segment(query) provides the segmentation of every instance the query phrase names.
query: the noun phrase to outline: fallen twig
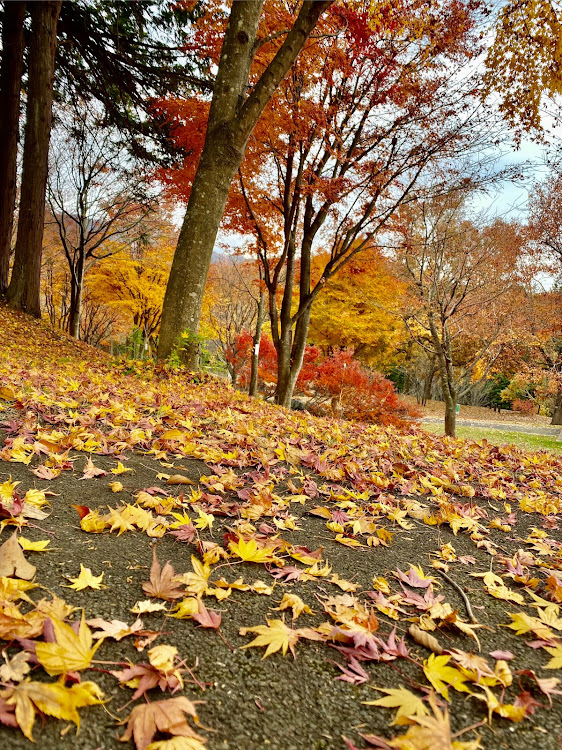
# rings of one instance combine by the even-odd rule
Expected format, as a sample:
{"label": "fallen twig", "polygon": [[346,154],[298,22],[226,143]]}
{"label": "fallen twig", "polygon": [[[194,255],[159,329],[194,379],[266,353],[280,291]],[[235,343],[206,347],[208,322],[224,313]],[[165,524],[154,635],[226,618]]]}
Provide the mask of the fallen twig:
{"label": "fallen twig", "polygon": [[448,582],[455,588],[462,598],[464,602],[466,609],[468,617],[471,623],[475,624],[479,624],[478,621],[473,612],[470,601],[468,597],[459,584],[452,579],[441,569],[437,568],[437,572]]}

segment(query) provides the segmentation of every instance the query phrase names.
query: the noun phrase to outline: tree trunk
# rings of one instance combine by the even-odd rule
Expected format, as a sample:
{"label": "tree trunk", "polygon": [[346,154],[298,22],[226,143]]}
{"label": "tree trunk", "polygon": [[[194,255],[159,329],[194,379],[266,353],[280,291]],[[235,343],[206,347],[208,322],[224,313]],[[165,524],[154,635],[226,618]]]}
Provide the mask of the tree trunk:
{"label": "tree trunk", "polygon": [[70,292],[70,307],[68,315],[68,333],[76,339],[80,339],[80,320],[82,316],[82,295],[84,288],[84,274],[83,270],[79,268],[76,272],[76,278],[73,275]]}
{"label": "tree trunk", "polygon": [[556,397],[552,418],[551,423],[553,425],[562,425],[562,388],[559,388]]}
{"label": "tree trunk", "polygon": [[253,339],[253,345],[251,359],[251,369],[249,389],[249,395],[253,397],[257,396],[259,361],[259,351],[262,331],[264,318],[264,292],[262,288],[260,291],[255,329]]}
{"label": "tree trunk", "polygon": [[431,397],[431,391],[436,369],[435,361],[432,360],[425,379],[421,403],[421,405],[425,407],[427,402]]}
{"label": "tree trunk", "polygon": [[29,84],[27,102],[20,205],[13,271],[7,295],[10,305],[36,317],[41,316],[40,297],[41,263],[45,208],[45,200],[48,166],[48,154],[52,117],[53,84],[57,21],[61,6],[61,0],[54,2],[48,1],[36,2],[31,5],[32,29],[29,63]]}
{"label": "tree trunk", "polygon": [[178,240],[164,300],[158,347],[158,359],[166,358],[171,354],[182,332],[187,331],[192,338],[188,342],[183,361],[192,371],[198,368],[198,347],[193,338],[198,332],[201,307],[207,274],[211,259],[215,241],[224,210],[231,182],[243,158],[245,145],[236,148],[227,125],[220,130],[208,135],[203,154],[194,180],[186,213]]}
{"label": "tree trunk", "polygon": [[445,420],[444,424],[445,430],[445,435],[453,437],[456,437],[456,404],[453,398],[451,398],[450,394],[445,394]]}
{"label": "tree trunk", "polygon": [[310,308],[307,308],[298,320],[295,329],[294,337],[291,336],[291,330],[280,339],[280,352],[278,349],[278,376],[276,392],[276,403],[290,409],[294,391],[302,366],[308,332],[310,316]]}
{"label": "tree trunk", "polygon": [[198,367],[198,347],[194,337],[198,334],[203,293],[217,233],[224,212],[230,184],[242,161],[249,136],[276,89],[292,65],[323,11],[331,4],[332,0],[304,1],[298,17],[275,56],[248,96],[247,91],[251,66],[256,49],[257,31],[264,0],[239,0],[233,3],[222,47],[209,115],[205,143],[193,185],[173,262],[164,300],[157,358],[167,358],[179,343],[182,331],[188,331],[191,339],[186,348],[184,363],[193,370]]}
{"label": "tree trunk", "polygon": [[23,65],[25,1],[4,2],[4,9],[2,35],[2,61],[0,71],[0,139],[0,296],[6,293],[9,280],[9,266],[16,196],[17,154],[19,135],[20,94]]}
{"label": "tree trunk", "polygon": [[442,334],[440,338],[434,321],[430,314],[429,319],[429,326],[432,337],[443,396],[445,407],[445,435],[452,437],[456,437],[456,404],[457,394],[455,386],[452,365],[450,340],[445,322],[441,324]]}
{"label": "tree trunk", "polygon": [[84,279],[84,266],[83,259],[80,259],[78,265],[75,269],[71,269],[71,296],[69,312],[69,316],[68,333],[76,339],[80,339],[80,327],[82,308],[82,303]]}

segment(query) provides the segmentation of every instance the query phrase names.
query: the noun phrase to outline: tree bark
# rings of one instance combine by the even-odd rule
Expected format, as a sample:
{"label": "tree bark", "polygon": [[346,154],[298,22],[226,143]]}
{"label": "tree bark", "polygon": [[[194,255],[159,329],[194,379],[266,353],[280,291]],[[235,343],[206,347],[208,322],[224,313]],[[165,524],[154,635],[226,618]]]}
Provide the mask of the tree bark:
{"label": "tree bark", "polygon": [[261,288],[258,304],[256,323],[253,339],[253,345],[251,359],[251,368],[249,388],[249,395],[253,397],[257,396],[259,361],[259,351],[264,318],[264,292]]}
{"label": "tree bark", "polygon": [[16,197],[17,157],[19,134],[20,97],[22,73],[23,68],[25,1],[4,2],[4,10],[2,34],[2,61],[0,71],[0,139],[0,296],[6,293],[9,280],[9,267]]}
{"label": "tree bark", "polygon": [[53,88],[57,22],[61,6],[61,0],[36,2],[31,5],[32,29],[29,64],[29,83],[27,103],[20,205],[13,271],[7,295],[10,306],[37,317],[41,316],[40,297],[41,263],[45,208],[45,200],[48,166],[48,154],[52,117]]}
{"label": "tree bark", "polygon": [[562,388],[559,388],[556,397],[551,423],[553,425],[562,425]]}
{"label": "tree bark", "polygon": [[80,327],[82,308],[82,301],[84,281],[84,250],[80,249],[77,266],[71,269],[71,295],[69,313],[68,333],[76,339],[80,339]]}
{"label": "tree bark", "polygon": [[256,49],[257,31],[264,0],[239,0],[233,3],[222,47],[210,110],[204,147],[194,181],[173,262],[164,300],[158,350],[158,359],[169,357],[184,330],[189,332],[191,340],[186,349],[184,361],[189,368],[196,369],[198,365],[198,348],[193,338],[198,333],[203,293],[216,237],[226,203],[230,184],[244,157],[248,138],[275,90],[292,65],[323,11],[330,5],[332,0],[305,0],[298,17],[277,53],[250,93],[246,96],[251,66]]}
{"label": "tree bark", "polygon": [[433,359],[429,366],[424,383],[421,405],[425,407],[427,402],[431,397],[431,391],[436,369],[435,361]]}
{"label": "tree bark", "polygon": [[455,388],[450,347],[450,341],[446,325],[442,323],[442,335],[440,339],[434,320],[429,316],[429,326],[436,355],[438,368],[445,406],[445,418],[444,423],[445,435],[452,437],[456,437],[456,405],[457,393]]}

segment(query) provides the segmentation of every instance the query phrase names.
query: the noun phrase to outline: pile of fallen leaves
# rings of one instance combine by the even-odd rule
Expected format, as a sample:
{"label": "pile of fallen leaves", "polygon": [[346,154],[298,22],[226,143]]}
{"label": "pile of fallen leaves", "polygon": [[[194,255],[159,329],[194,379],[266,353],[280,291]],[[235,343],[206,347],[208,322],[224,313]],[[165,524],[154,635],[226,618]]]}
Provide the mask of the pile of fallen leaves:
{"label": "pile of fallen leaves", "polygon": [[[159,631],[144,627],[143,619],[158,611],[221,635],[225,608],[233,592],[268,597],[283,592],[269,619],[240,628],[240,636],[256,636],[242,648],[264,648],[264,655],[293,653],[312,640],[325,648],[337,679],[357,686],[371,682],[370,664],[404,663],[400,688],[375,687],[379,695],[365,704],[396,710],[391,723],[408,729],[391,740],[359,731],[368,747],[418,749],[438,747],[470,750],[483,746],[473,727],[453,734],[447,703],[459,692],[483,708],[476,729],[497,720],[521,723],[562,693],[552,670],[562,669],[562,543],[556,537],[562,504],[562,462],[553,455],[431,436],[416,428],[402,431],[296,414],[251,399],[208,377],[197,378],[148,363],[113,362],[103,354],[48,331],[43,325],[0,308],[0,407],[5,440],[0,452],[0,513],[3,545],[0,549],[0,637],[5,642],[0,673],[0,722],[31,738],[36,714],[79,723],[78,709],[105,703],[101,687],[82,673],[101,668],[133,692],[123,740],[133,739],[139,749],[197,750],[207,743],[193,700],[180,693],[200,687],[197,676]],[[48,540],[31,541],[21,532],[46,518],[51,504],[65,501],[48,489],[66,476],[108,484],[116,501],[107,507],[73,506],[84,534],[142,534],[155,542],[168,535],[185,548],[191,568],[183,573],[159,561],[155,545],[149,581],[138,580],[146,598],[135,603],[133,623],[90,616],[57,597],[34,599],[28,592],[37,587],[36,571],[24,554],[49,554]],[[322,547],[315,549],[291,539],[311,517],[322,522],[331,548],[371,556],[374,573],[368,586],[338,575]],[[429,568],[407,563],[381,574],[377,562],[382,552],[402,539],[434,531]],[[503,629],[484,625],[467,592],[467,581],[507,607]],[[160,461],[156,484],[132,491],[122,483],[132,471],[126,463],[135,454]],[[147,658],[137,663],[118,664],[101,659],[104,644],[130,637]],[[512,666],[515,655],[504,644],[513,634],[525,638],[546,672]],[[101,589],[104,578],[83,565],[70,590]],[[43,485],[21,493],[9,469],[22,465]],[[175,466],[185,458],[203,461],[208,472],[194,480]],[[463,541],[460,551],[440,536],[444,528]],[[516,525],[524,517],[533,519],[522,538]],[[112,459],[112,469],[99,468],[97,455]],[[474,737],[466,742],[456,738],[470,729]]]}

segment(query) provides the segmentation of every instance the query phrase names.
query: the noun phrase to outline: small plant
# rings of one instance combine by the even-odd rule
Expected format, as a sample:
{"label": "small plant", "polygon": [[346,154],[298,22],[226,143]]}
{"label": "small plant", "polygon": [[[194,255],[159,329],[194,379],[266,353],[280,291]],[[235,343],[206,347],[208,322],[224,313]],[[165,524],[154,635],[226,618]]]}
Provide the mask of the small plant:
{"label": "small plant", "polygon": [[520,413],[526,415],[531,415],[535,413],[536,408],[534,402],[530,400],[526,399],[517,398],[512,401],[512,410]]}

